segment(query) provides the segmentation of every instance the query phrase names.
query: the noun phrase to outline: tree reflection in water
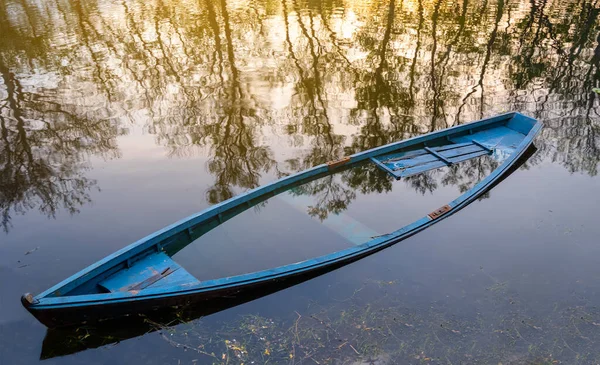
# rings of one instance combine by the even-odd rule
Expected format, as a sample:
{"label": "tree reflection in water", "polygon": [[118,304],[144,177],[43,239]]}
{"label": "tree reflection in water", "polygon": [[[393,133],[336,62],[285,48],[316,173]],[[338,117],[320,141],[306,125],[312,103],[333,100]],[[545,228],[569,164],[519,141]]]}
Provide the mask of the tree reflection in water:
{"label": "tree reflection in water", "polygon": [[[36,206],[51,217],[60,206],[74,213],[87,200],[94,182],[85,177],[88,156],[118,157],[116,138],[131,125],[143,125],[173,158],[203,153],[208,159],[208,170],[215,180],[205,197],[212,204],[231,197],[236,190],[258,187],[265,175],[270,179],[372,147],[509,110],[522,111],[546,122],[542,137],[537,140],[538,152],[528,164],[550,159],[571,171],[597,175],[600,152],[598,97],[591,89],[600,86],[600,51],[597,8],[592,1],[487,2],[423,0],[391,0],[382,2],[277,0],[261,1],[154,0],[121,2],[66,0],[47,1],[43,10],[33,1],[1,0],[0,5],[1,127],[2,209],[4,230],[10,226],[11,211],[24,212]],[[343,177],[304,187],[300,192],[316,196],[319,202],[310,213],[322,218],[345,209],[359,191],[364,193],[389,191],[393,181],[376,169],[367,167],[345,172]],[[423,195],[445,185],[457,185],[462,192],[497,167],[491,159],[482,159],[405,180],[407,184]],[[273,149],[283,141],[286,153]]]}
{"label": "tree reflection in water", "polygon": [[85,177],[86,164],[85,159],[93,153],[111,157],[116,155],[116,136],[120,133],[117,127],[108,120],[97,120],[78,115],[68,110],[69,106],[46,100],[44,96],[27,90],[13,72],[0,60],[0,76],[3,83],[5,95],[4,103],[0,105],[0,211],[2,227],[7,233],[11,225],[11,216],[13,212],[23,214],[32,209],[36,209],[50,217],[54,217],[58,209],[62,208],[73,214],[78,212],[79,207],[90,201],[89,190],[95,186],[95,181]]}

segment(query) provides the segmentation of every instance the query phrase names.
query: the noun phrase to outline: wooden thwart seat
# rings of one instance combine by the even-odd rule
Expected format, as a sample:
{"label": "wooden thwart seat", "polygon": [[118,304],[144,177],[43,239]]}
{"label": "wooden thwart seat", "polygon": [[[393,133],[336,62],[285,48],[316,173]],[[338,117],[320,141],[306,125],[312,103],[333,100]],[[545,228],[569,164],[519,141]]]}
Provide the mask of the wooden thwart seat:
{"label": "wooden thwart seat", "polygon": [[448,145],[433,147],[425,147],[421,149],[405,152],[393,153],[381,156],[373,157],[370,159],[381,168],[389,173],[397,179],[410,176],[434,169],[450,165],[491,153],[492,149],[474,140],[469,142],[459,143],[453,143]]}
{"label": "wooden thwart seat", "polygon": [[163,252],[159,252],[148,256],[136,262],[130,267],[114,274],[98,284],[104,289],[110,292],[137,291],[149,288],[166,287],[177,285],[199,283],[198,280]]}

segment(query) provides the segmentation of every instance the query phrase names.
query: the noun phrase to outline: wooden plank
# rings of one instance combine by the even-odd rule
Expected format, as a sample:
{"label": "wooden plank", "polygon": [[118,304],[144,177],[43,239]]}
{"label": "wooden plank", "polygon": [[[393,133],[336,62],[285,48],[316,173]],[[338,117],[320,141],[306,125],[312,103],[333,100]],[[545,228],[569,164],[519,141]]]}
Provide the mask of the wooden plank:
{"label": "wooden plank", "polygon": [[[441,160],[432,154],[420,156],[411,159],[394,162],[395,163],[386,164],[392,171],[403,170],[409,168],[415,167],[420,165],[427,164]],[[448,150],[438,153],[446,159],[451,161],[454,157],[475,152],[483,151],[480,147],[472,144],[466,146]]]}
{"label": "wooden plank", "polygon": [[[443,167],[447,166],[445,162],[438,160],[437,160],[424,164],[423,164],[406,169],[402,170],[400,176],[403,177],[408,177],[434,169]],[[479,149],[479,151],[473,152],[466,154],[455,156],[448,159],[453,163],[457,163],[461,162],[477,157],[488,154],[486,151]]]}
{"label": "wooden plank", "polygon": [[405,169],[397,172],[401,178],[405,178],[431,170],[448,166],[443,161],[435,160],[428,163]]}
{"label": "wooden plank", "polygon": [[370,160],[383,170],[387,172],[397,179],[397,180],[400,179],[400,175],[398,173],[391,169],[385,164],[380,161],[376,158],[375,157],[371,157]]}
{"label": "wooden plank", "polygon": [[448,166],[452,164],[449,160],[448,160],[442,155],[431,149],[427,147],[425,147],[425,150],[443,162]]}
{"label": "wooden plank", "polygon": [[490,153],[494,152],[493,151],[493,149],[491,149],[483,144],[474,139],[472,139],[472,143],[479,146]]}
{"label": "wooden plank", "polygon": [[116,273],[99,283],[98,285],[111,292],[134,290],[140,290],[151,286],[155,287],[184,282],[195,283],[199,281],[163,252],[159,252],[150,255],[132,264],[130,268],[124,269]]}
{"label": "wooden plank", "polygon": [[457,163],[469,160],[483,155],[487,155],[488,154],[487,151],[480,151],[474,153],[458,156],[452,158],[452,162],[455,163]]}
{"label": "wooden plank", "polygon": [[[378,159],[384,163],[388,163],[419,156],[426,155],[429,153],[424,149],[415,150],[404,152],[397,152],[376,157]],[[434,151],[439,152],[461,147],[467,146],[471,144],[471,142],[467,142],[463,143],[451,143],[447,145],[439,146],[435,147],[431,147]]]}
{"label": "wooden plank", "polygon": [[139,283],[126,287],[119,289],[119,291],[124,291],[141,290],[146,288],[158,281],[173,273],[179,269],[179,267],[173,269],[169,267],[163,271],[155,274]]}

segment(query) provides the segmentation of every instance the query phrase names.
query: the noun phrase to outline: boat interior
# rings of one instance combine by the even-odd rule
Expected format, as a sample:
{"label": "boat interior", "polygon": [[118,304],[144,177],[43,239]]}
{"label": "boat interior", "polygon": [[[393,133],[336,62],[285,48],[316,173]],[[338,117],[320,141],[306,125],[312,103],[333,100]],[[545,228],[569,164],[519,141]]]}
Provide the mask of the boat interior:
{"label": "boat interior", "polygon": [[[171,258],[178,251],[209,231],[248,209],[274,196],[300,185],[297,183],[273,190],[269,194],[258,195],[223,208],[219,212],[199,219],[183,226],[179,223],[167,228],[160,234],[152,238],[152,244],[146,244],[132,250],[126,248],[116,253],[109,261],[101,262],[86,275],[69,279],[61,286],[45,295],[51,297],[123,292],[138,292],[146,289],[167,288],[176,285],[193,285],[201,282]],[[363,159],[360,163],[373,164],[396,179],[401,179],[432,170],[449,166],[487,155],[500,162],[513,153],[526,136],[531,126],[517,121],[509,114],[507,117],[492,124],[474,126],[456,133],[445,134],[440,137],[402,146],[395,150],[385,149],[380,153]],[[372,232],[356,223],[340,220],[332,222],[340,227],[339,231],[350,229],[355,231],[352,235],[355,244],[374,236]],[[341,160],[330,164],[337,171],[357,167],[353,163],[344,165]],[[333,172],[318,173],[300,182],[303,184]]]}

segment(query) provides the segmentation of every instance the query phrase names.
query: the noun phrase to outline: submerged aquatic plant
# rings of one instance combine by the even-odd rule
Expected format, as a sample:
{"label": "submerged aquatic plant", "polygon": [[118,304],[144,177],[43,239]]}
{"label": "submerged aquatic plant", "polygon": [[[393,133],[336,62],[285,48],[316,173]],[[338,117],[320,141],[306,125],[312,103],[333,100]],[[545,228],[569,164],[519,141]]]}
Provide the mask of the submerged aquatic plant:
{"label": "submerged aquatic plant", "polygon": [[600,340],[600,309],[588,306],[561,308],[557,303],[554,313],[544,318],[536,317],[520,300],[507,281],[501,282],[481,270],[485,279],[493,281],[478,300],[481,308],[485,308],[486,313],[476,311],[463,315],[453,314],[446,303],[437,302],[417,307],[407,307],[401,292],[401,282],[368,280],[350,297],[327,306],[312,302],[307,310],[291,312],[288,318],[270,318],[259,315],[245,315],[216,326],[208,326],[201,320],[169,325],[153,324],[161,337],[170,344],[185,351],[192,351],[201,355],[198,363],[219,364],[299,364],[303,363],[326,364],[420,364],[449,363],[556,364],[562,363],[577,364],[597,363],[600,359],[600,351],[594,344]]}

